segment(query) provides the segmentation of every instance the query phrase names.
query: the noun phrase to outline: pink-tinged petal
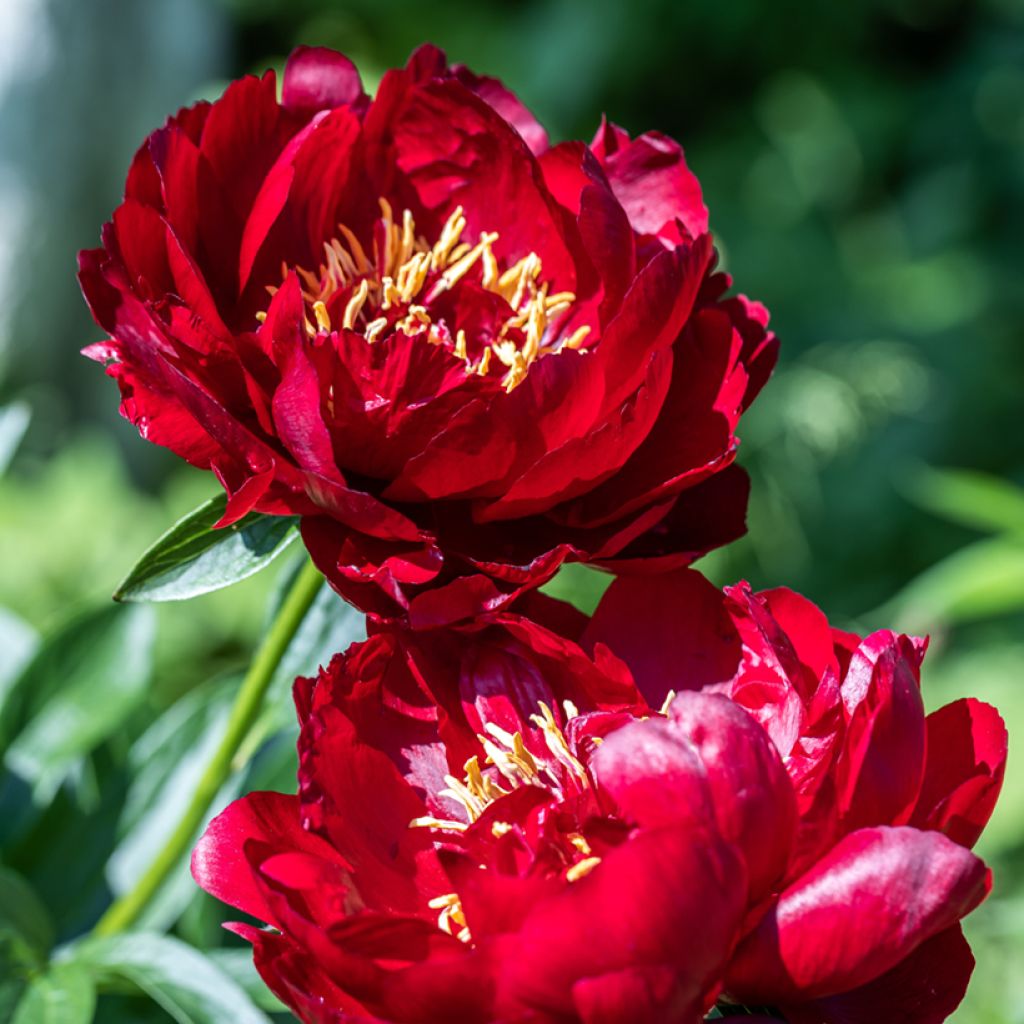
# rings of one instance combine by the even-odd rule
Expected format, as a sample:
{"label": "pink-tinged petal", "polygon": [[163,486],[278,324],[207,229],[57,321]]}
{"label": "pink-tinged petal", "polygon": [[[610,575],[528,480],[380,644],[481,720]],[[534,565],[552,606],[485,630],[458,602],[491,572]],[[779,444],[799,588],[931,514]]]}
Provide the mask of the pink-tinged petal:
{"label": "pink-tinged petal", "polygon": [[649,719],[628,724],[608,735],[591,759],[590,766],[602,796],[609,801],[614,813],[630,824],[647,828],[680,823],[702,827],[716,819],[706,769],[694,747],[676,733],[669,722]]}
{"label": "pink-tinged petal", "polygon": [[846,831],[878,824],[902,824],[908,821],[919,794],[925,763],[925,718],[919,683],[919,671],[922,654],[909,639],[883,630],[866,638],[852,657],[840,690],[846,713],[846,733],[836,767],[837,790],[842,824]]}
{"label": "pink-tinged petal", "polygon": [[991,885],[990,873],[981,860],[941,834],[902,827],[864,829],[846,836],[808,872],[782,892],[777,904],[738,947],[726,976],[727,990],[744,1001],[757,1004],[804,1001],[842,993],[870,982],[894,967],[924,942],[954,925],[984,899]]}
{"label": "pink-tinged petal", "polygon": [[257,842],[271,848],[282,848],[307,852],[315,857],[341,865],[342,860],[330,844],[302,827],[299,803],[297,796],[268,792],[255,792],[235,801],[213,820],[199,840],[192,854],[191,872],[198,885],[216,898],[261,920],[274,924],[275,920],[255,873],[257,867],[246,854],[246,843]]}
{"label": "pink-tinged petal", "polygon": [[308,113],[348,105],[357,106],[363,103],[365,98],[359,73],[353,62],[340,53],[323,47],[300,46],[293,51],[288,60],[284,71],[282,89],[282,105],[294,111]]}
{"label": "pink-tinged petal", "polygon": [[797,809],[794,791],[775,746],[760,725],[726,696],[681,691],[667,708],[671,730],[690,743],[703,764],[716,819],[723,837],[739,846],[747,862],[752,903],[768,893],[786,872],[797,824]]}
{"label": "pink-tinged petal", "polygon": [[500,80],[492,77],[477,75],[463,65],[456,65],[451,69],[457,80],[482,99],[516,130],[534,155],[540,155],[548,149],[548,137],[546,132],[529,110],[525,106]]}
{"label": "pink-tinged petal", "polygon": [[974,958],[960,926],[953,926],[928,940],[893,968],[873,981],[844,993],[805,1004],[783,1006],[789,1024],[907,1024],[940,1024],[950,1016],[963,999],[974,967]]}
{"label": "pink-tinged petal", "polygon": [[[648,132],[631,141],[619,130],[606,126],[599,133],[603,140],[601,159],[614,192],[627,213],[634,228],[638,233],[661,237],[671,243],[679,239],[675,223],[680,220],[692,237],[707,232],[708,216],[699,183],[686,164],[682,149],[673,139],[656,132]],[[608,144],[613,139],[615,148]]]}
{"label": "pink-tinged petal", "polygon": [[975,699],[963,699],[945,706],[927,716],[927,756],[920,796],[910,823],[917,828],[938,830],[969,849],[976,843],[993,810],[1003,782],[1007,752],[1007,730],[996,708]]}
{"label": "pink-tinged petal", "polygon": [[648,576],[625,576],[615,579],[602,598],[581,640],[584,649],[591,649],[595,643],[603,643],[627,663],[643,695],[654,708],[660,707],[670,691],[695,690],[728,682],[736,672],[741,658],[739,639],[727,613],[722,593],[699,573],[690,569]]}

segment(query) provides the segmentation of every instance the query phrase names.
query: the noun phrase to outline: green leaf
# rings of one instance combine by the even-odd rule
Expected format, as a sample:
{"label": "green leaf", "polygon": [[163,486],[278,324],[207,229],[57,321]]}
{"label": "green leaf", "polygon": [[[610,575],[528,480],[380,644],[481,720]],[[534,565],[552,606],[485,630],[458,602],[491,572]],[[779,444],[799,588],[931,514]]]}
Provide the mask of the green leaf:
{"label": "green leaf", "polygon": [[6,766],[45,791],[52,791],[72,764],[116,732],[143,699],[151,675],[154,622],[152,609],[108,607],[80,615],[50,635],[8,690],[0,708],[0,750],[6,744]]}
{"label": "green leaf", "polygon": [[917,504],[940,517],[968,527],[988,532],[1024,534],[1024,490],[1005,480],[977,471],[957,469],[937,469],[923,467],[909,476],[906,487],[908,495]]}
{"label": "green leaf", "polygon": [[38,966],[45,963],[54,940],[54,930],[49,914],[32,887],[17,873],[0,866],[0,945],[4,949],[0,961],[16,962],[26,966]]}
{"label": "green leaf", "polygon": [[19,1002],[12,1019],[12,1024],[88,1024],[92,1021],[96,1000],[95,986],[87,970],[82,966],[72,963],[54,964],[44,973],[32,977]]}
{"label": "green leaf", "polygon": [[114,593],[115,600],[127,602],[156,602],[185,600],[226,587],[258,572],[276,558],[297,536],[294,518],[251,513],[238,522],[221,529],[213,529],[226,508],[226,496],[220,495],[211,499],[180,520],[147,550]]}
{"label": "green leaf", "polygon": [[30,418],[30,410],[27,403],[17,402],[0,408],[0,475],[6,472],[21,441],[28,426]]}
{"label": "green leaf", "polygon": [[938,623],[952,624],[983,619],[1024,609],[1024,538],[1001,536],[982,540],[961,549],[918,576],[893,599],[870,617],[882,621],[886,617],[895,616],[901,628],[911,630],[930,629]]}
{"label": "green leaf", "polygon": [[[173,831],[190,800],[197,783],[222,736],[239,680],[234,677],[200,686],[175,703],[136,740],[129,753],[128,770],[132,781],[118,826],[120,840],[107,865],[107,877],[114,894],[119,896],[134,886]],[[170,927],[197,891],[188,870],[188,860],[186,856],[146,910],[139,927],[156,930]],[[214,803],[218,809],[238,792],[235,778]]]}
{"label": "green leaf", "polygon": [[28,624],[7,609],[0,607],[0,649],[3,653],[0,663],[0,707],[2,707],[8,688],[17,678],[37,649],[39,641],[38,635]]}
{"label": "green leaf", "polygon": [[287,1012],[287,1008],[267,986],[254,966],[252,950],[247,948],[226,948],[211,950],[207,955],[218,967],[232,978],[248,995],[253,1002],[261,1009],[271,1013]]}
{"label": "green leaf", "polygon": [[179,1024],[270,1024],[267,1016],[255,1006],[243,988],[211,960],[177,939],[150,933],[127,933],[109,937],[87,939],[67,950],[65,955],[70,961],[88,968],[99,978],[122,979],[131,983],[157,1003]]}

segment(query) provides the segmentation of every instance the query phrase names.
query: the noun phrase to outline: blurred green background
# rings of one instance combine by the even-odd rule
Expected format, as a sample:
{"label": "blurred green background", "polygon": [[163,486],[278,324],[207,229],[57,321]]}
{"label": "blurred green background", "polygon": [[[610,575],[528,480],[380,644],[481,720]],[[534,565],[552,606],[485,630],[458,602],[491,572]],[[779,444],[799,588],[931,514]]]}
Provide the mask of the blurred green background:
{"label": "blurred green background", "polygon": [[[1024,249],[1024,5],[1018,0],[865,0],[850,4],[680,2],[676,0],[464,0],[430,4],[407,0],[5,0],[0,16],[0,471],[0,699],[43,637],[103,626],[110,650],[76,660],[82,694],[101,693],[112,665],[124,675],[124,701],[45,769],[8,756],[0,800],[2,859],[38,887],[63,939],[89,924],[147,841],[126,842],[159,795],[188,784],[179,771],[219,719],[218,684],[245,667],[278,567],[218,594],[136,615],[105,611],[109,592],[151,540],[212,492],[209,480],[144,442],[117,417],[115,387],[76,351],[98,337],[73,280],[75,252],[97,243],[99,227],[118,201],[128,161],[144,135],[180,105],[217,94],[230,77],[276,65],[298,43],[334,45],[356,59],[370,84],[427,38],[475,70],[504,77],[548,127],[554,140],[591,135],[602,112],[634,132],[656,127],[680,139],[702,183],[723,258],[741,290],[767,303],[783,345],[779,371],[743,424],[741,458],[754,478],[749,537],[702,565],[715,580],[792,585],[822,605],[837,623],[867,629],[889,624],[932,634],[924,688],[931,706],[967,693],[996,702],[1017,738],[1024,736]],[[981,851],[996,867],[996,893],[967,924],[980,963],[959,1024],[1024,1023],[1024,782],[1012,756],[1007,787]],[[183,875],[153,922],[202,947],[223,943],[216,907],[192,894]],[[286,728],[239,785],[288,785],[293,767]],[[125,994],[102,997],[100,1020],[162,1020],[162,1012]],[[587,570],[562,575],[552,589],[589,607],[602,581]],[[248,984],[244,962],[228,952],[223,962]],[[119,645],[144,653],[125,669]],[[48,726],[65,737],[67,719]],[[325,651],[339,634],[324,630]]]}

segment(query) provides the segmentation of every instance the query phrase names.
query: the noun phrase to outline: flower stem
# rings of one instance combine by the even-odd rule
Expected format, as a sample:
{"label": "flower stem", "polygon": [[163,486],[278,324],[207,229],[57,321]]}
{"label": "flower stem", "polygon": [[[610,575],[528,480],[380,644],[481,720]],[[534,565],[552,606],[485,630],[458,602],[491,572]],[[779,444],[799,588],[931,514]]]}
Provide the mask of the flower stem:
{"label": "flower stem", "polygon": [[93,932],[97,935],[111,935],[131,927],[138,919],[192,843],[217,794],[232,773],[234,759],[260,713],[264,697],[275,671],[321,587],[324,578],[308,560],[297,576],[268,632],[254,657],[237,693],[223,738],[206,767],[187,808],[171,835],[134,888],[115,900],[99,920]]}

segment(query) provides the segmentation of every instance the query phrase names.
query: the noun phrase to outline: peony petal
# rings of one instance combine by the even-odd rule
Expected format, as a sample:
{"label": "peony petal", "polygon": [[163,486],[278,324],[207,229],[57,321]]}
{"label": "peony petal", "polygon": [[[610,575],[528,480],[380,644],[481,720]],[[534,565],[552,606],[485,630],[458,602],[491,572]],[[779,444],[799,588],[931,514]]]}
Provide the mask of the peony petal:
{"label": "peony petal", "polygon": [[217,899],[273,925],[275,920],[255,873],[257,867],[246,853],[246,845],[255,842],[270,848],[305,851],[317,858],[343,865],[343,861],[332,847],[320,837],[305,830],[302,825],[298,797],[270,792],[256,792],[234,801],[212,821],[198,841],[191,858],[191,873],[199,886]]}
{"label": "peony petal", "polygon": [[953,926],[922,943],[917,949],[893,968],[873,981],[844,993],[805,1004],[783,1006],[789,1024],[901,1024],[940,1024],[950,1016],[963,999],[974,967],[974,958],[960,926]]}
{"label": "peony petal", "polygon": [[925,941],[957,923],[984,899],[991,885],[990,872],[976,856],[940,834],[902,827],[864,829],[846,836],[808,872],[782,892],[777,905],[740,944],[727,973],[726,988],[743,1001],[759,1004],[809,1000],[841,993],[870,982],[893,968]]}
{"label": "peony petal", "polygon": [[740,641],[726,609],[723,594],[697,571],[685,570],[648,576],[625,576],[615,579],[602,598],[580,642],[585,649],[592,649],[595,643],[603,643],[627,663],[642,693],[653,707],[660,707],[670,691],[696,690],[730,681],[739,666],[741,655]]}
{"label": "peony petal", "polygon": [[936,829],[969,849],[975,844],[991,814],[1002,786],[1007,753],[1007,730],[996,708],[975,699],[964,699],[945,706],[929,715],[926,720],[928,753],[920,796],[910,823],[919,828]]}
{"label": "peony petal", "polygon": [[342,54],[324,47],[299,46],[289,56],[284,72],[282,88],[282,105],[292,110],[307,113],[348,105],[359,105],[365,98],[359,73],[354,63]]}

